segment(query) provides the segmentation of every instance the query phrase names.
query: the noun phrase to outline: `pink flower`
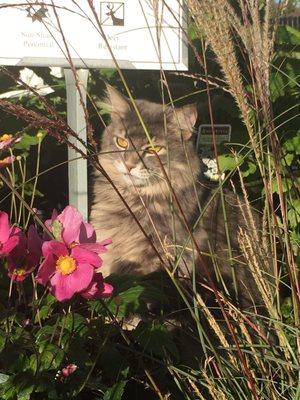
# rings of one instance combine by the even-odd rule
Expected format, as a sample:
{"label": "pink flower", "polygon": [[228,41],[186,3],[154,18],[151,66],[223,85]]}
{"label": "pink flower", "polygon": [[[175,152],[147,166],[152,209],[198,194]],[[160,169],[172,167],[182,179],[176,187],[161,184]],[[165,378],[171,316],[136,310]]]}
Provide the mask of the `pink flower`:
{"label": "pink flower", "polygon": [[64,301],[69,299],[76,293],[82,292],[88,288],[94,276],[94,270],[101,266],[102,260],[95,252],[87,250],[79,245],[68,247],[65,244],[55,240],[51,240],[43,243],[42,250],[45,259],[39,268],[38,273],[36,278],[37,282],[45,286],[48,285],[51,293],[60,301]]}
{"label": "pink flower", "polygon": [[16,246],[19,242],[20,238],[20,234],[21,230],[19,228],[10,226],[9,221],[8,214],[2,211],[0,211],[0,257],[7,256]]}
{"label": "pink flower", "polygon": [[35,227],[31,225],[28,230],[27,236],[22,232],[20,232],[20,238],[19,242],[15,248],[11,251],[7,259],[8,263],[8,274],[11,279],[18,282],[22,281],[38,266],[42,253],[41,249],[42,245],[42,242],[39,236]]}
{"label": "pink flower", "polygon": [[84,222],[82,216],[74,206],[67,206],[59,215],[54,211],[50,220],[45,223],[48,229],[56,239],[51,241],[47,236],[47,241],[43,244],[42,251],[45,258],[38,271],[36,281],[45,286],[49,286],[50,292],[60,301],[69,300],[75,293],[79,293],[88,298],[96,298],[108,296],[112,291],[112,287],[106,284],[95,276],[95,269],[101,267],[102,261],[98,254],[107,251],[106,246],[111,243],[111,238],[100,242],[96,242],[96,234],[91,224]]}
{"label": "pink flower", "polygon": [[4,159],[0,160],[0,168],[4,168],[10,165],[14,162],[15,157],[13,156],[10,156],[6,157]]}
{"label": "pink flower", "polygon": [[103,277],[101,273],[95,273],[94,277],[89,286],[85,290],[80,293],[81,296],[88,300],[103,298],[110,297],[113,291],[113,286],[107,283],[105,283]]}
{"label": "pink flower", "polygon": [[63,377],[67,377],[73,373],[77,370],[78,366],[74,364],[70,364],[66,366],[67,367],[62,368],[61,373]]}
{"label": "pink flower", "polygon": [[20,138],[14,138],[13,135],[9,134],[2,134],[4,135],[0,136],[0,150],[4,149],[8,147],[10,147],[15,143],[20,141],[22,139]]}
{"label": "pink flower", "polygon": [[102,253],[107,251],[106,246],[112,242],[110,238],[100,242],[96,242],[96,234],[94,229],[91,224],[84,222],[82,216],[74,206],[68,205],[58,216],[56,210],[53,211],[51,219],[47,220],[45,223],[49,231],[57,235],[56,230],[59,230],[60,237],[55,239],[62,241],[67,246],[71,248],[79,245],[83,248],[98,253]]}

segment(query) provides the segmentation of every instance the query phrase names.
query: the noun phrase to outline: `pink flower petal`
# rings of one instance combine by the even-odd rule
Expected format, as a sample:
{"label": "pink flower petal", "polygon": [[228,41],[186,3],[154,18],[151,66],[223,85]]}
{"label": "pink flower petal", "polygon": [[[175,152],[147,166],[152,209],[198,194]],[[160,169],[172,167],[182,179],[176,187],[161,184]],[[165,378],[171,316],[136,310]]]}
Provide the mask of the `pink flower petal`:
{"label": "pink flower petal", "polygon": [[88,223],[84,222],[83,222],[80,227],[80,230],[78,239],[79,243],[92,243],[96,242],[96,234],[94,229],[92,225]]}
{"label": "pink flower petal", "polygon": [[7,240],[9,236],[10,228],[8,214],[2,211],[0,211],[0,241],[1,243],[5,243]]}
{"label": "pink flower petal", "polygon": [[14,260],[17,265],[23,259],[26,254],[27,244],[26,236],[25,236],[24,232],[20,231],[20,232],[10,237],[13,238],[18,238],[17,240],[17,244],[10,253],[10,255]]}
{"label": "pink flower petal", "polygon": [[11,237],[2,245],[2,247],[0,250],[0,254],[6,256],[18,245],[20,238],[16,235]]}
{"label": "pink flower petal", "polygon": [[27,243],[28,241],[27,245],[29,253],[33,253],[37,255],[41,256],[42,252],[41,249],[42,245],[42,241],[38,235],[36,227],[33,225],[31,225],[28,230],[27,237],[28,238]]}
{"label": "pink flower petal", "polygon": [[41,256],[37,254],[33,253],[29,254],[28,254],[25,260],[25,265],[26,271],[32,272],[39,264],[40,262],[40,258]]}
{"label": "pink flower petal", "polygon": [[83,297],[88,300],[108,297],[112,294],[113,290],[113,288],[110,284],[106,283],[104,283],[104,281],[103,277],[101,273],[96,273],[91,283],[88,287],[87,289],[80,293],[82,297]]}
{"label": "pink flower petal", "polygon": [[80,247],[90,251],[92,251],[99,254],[99,253],[103,253],[107,251],[107,250],[106,246],[112,243],[112,241],[111,239],[107,239],[101,242],[91,243],[80,243]]}
{"label": "pink flower petal", "polygon": [[102,265],[102,261],[101,259],[95,252],[87,250],[81,245],[77,245],[79,246],[74,247],[71,252],[72,257],[74,257],[78,263],[89,264],[93,265],[94,267],[98,268]]}
{"label": "pink flower petal", "polygon": [[62,243],[55,240],[51,240],[43,243],[42,248],[42,252],[44,256],[45,257],[50,254],[59,257],[63,255],[68,255],[68,250],[65,244]]}
{"label": "pink flower petal", "polygon": [[45,286],[46,286],[48,282],[56,270],[56,266],[54,256],[53,258],[52,254],[48,254],[45,259],[40,266],[36,277],[36,281],[41,284]]}
{"label": "pink flower petal", "polygon": [[15,140],[13,139],[9,139],[7,140],[1,141],[0,144],[0,150],[1,150],[11,145],[12,145]]}
{"label": "pink flower petal", "polygon": [[102,294],[102,297],[108,297],[112,295],[114,289],[113,286],[107,283],[104,283],[104,290]]}
{"label": "pink flower petal", "polygon": [[83,221],[82,217],[78,210],[73,206],[67,206],[62,212],[62,213],[58,215],[57,220],[61,222],[63,226],[62,233],[62,237],[64,241],[67,245],[71,244],[73,242],[77,242],[79,237],[80,228]]}
{"label": "pink flower petal", "polygon": [[58,272],[54,274],[50,281],[50,289],[51,293],[55,296],[57,300],[62,301],[69,300],[74,294],[86,289],[89,285],[93,277],[94,273],[94,268],[89,264],[78,264],[75,271],[68,275],[64,275]]}
{"label": "pink flower petal", "polygon": [[98,243],[102,246],[106,246],[112,243],[112,239],[110,238],[108,238],[103,240],[99,242]]}

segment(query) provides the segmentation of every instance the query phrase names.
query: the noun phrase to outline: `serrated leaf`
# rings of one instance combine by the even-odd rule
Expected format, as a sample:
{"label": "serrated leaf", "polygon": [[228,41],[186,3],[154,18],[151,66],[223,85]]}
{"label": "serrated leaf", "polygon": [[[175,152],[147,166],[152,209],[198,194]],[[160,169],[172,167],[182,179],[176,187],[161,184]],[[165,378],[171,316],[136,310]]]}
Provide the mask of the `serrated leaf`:
{"label": "serrated leaf", "polygon": [[111,312],[119,317],[126,317],[132,314],[141,314],[146,308],[145,302],[142,298],[142,294],[144,293],[145,289],[142,285],[139,285],[132,287],[112,298],[108,305]]}
{"label": "serrated leaf", "polygon": [[54,344],[50,343],[46,343],[44,346],[39,348],[39,350],[41,354],[39,361],[40,361],[40,366],[44,369],[58,369],[63,360],[65,355],[63,350],[59,347]]}
{"label": "serrated leaf", "polygon": [[88,333],[87,320],[83,316],[77,313],[72,313],[74,314],[69,314],[63,319],[59,325],[63,327],[73,334],[75,334],[79,336],[84,336]]}

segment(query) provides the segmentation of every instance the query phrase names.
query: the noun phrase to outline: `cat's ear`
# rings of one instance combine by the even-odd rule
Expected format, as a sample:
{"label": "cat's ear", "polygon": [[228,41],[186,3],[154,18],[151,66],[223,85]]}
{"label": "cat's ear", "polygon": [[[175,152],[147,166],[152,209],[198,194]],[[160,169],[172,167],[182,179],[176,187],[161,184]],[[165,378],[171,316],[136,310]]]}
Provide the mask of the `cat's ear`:
{"label": "cat's ear", "polygon": [[122,118],[123,117],[131,110],[130,101],[127,97],[122,94],[116,89],[110,85],[106,83],[106,97],[105,102],[109,104],[111,109],[112,117],[116,116],[116,115]]}
{"label": "cat's ear", "polygon": [[179,108],[175,108],[173,116],[175,124],[179,127],[182,136],[184,140],[189,140],[193,133],[193,129],[197,120],[197,108],[196,104],[190,104]]}

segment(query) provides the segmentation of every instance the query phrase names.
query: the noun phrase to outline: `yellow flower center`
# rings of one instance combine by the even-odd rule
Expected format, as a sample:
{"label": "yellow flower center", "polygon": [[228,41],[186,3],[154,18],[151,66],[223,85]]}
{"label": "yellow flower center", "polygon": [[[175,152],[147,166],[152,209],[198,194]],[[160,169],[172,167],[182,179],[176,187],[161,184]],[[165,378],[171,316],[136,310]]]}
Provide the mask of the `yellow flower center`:
{"label": "yellow flower center", "polygon": [[70,274],[77,269],[76,263],[75,259],[70,256],[60,256],[57,261],[56,264],[56,270],[62,274],[63,275],[68,275]]}
{"label": "yellow flower center", "polygon": [[13,275],[22,276],[26,273],[26,270],[23,268],[16,268],[18,269],[14,269],[13,273],[15,274]]}
{"label": "yellow flower center", "polygon": [[10,134],[2,134],[4,135],[0,136],[0,141],[6,141],[12,139],[12,135]]}

